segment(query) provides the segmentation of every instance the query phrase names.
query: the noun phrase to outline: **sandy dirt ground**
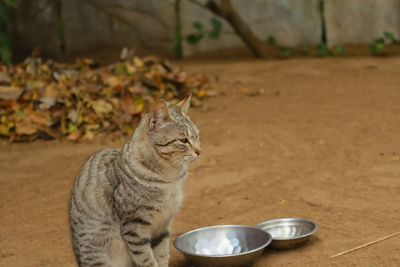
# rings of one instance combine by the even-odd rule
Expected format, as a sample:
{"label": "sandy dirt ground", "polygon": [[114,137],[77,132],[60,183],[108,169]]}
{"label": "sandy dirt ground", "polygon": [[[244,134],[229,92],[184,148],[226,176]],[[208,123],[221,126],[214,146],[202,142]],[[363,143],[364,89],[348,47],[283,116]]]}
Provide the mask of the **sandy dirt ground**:
{"label": "sandy dirt ground", "polygon": [[[192,119],[199,124],[203,146],[201,158],[192,167],[186,187],[184,204],[174,222],[172,237],[199,227],[221,224],[253,225],[269,219],[283,217],[303,217],[317,222],[321,228],[304,246],[289,250],[266,250],[254,266],[400,266],[400,235],[334,259],[327,258],[337,253],[400,231],[400,57],[390,58],[349,58],[270,60],[263,61],[249,60],[179,62],[189,71],[219,76],[218,96],[209,98],[202,107],[191,110]],[[122,145],[123,140],[98,140],[94,142],[76,144],[56,141],[27,144],[10,144],[0,141],[0,266],[76,266],[72,251],[67,215],[68,200],[75,176],[84,162],[92,153],[106,147]],[[171,266],[189,266],[181,254],[171,247]]]}

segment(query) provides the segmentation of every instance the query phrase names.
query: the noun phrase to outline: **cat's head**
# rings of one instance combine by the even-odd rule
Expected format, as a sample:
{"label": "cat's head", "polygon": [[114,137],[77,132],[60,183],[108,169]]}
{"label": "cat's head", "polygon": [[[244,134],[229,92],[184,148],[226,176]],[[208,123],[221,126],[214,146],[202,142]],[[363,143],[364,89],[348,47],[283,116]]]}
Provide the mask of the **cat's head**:
{"label": "cat's head", "polygon": [[148,118],[148,135],[151,143],[154,147],[157,153],[163,158],[168,160],[173,165],[178,165],[196,160],[199,156],[201,152],[200,144],[199,131],[188,115],[188,111],[190,104],[191,96],[189,95],[188,97],[169,109],[166,102],[162,100],[158,101],[150,110]]}

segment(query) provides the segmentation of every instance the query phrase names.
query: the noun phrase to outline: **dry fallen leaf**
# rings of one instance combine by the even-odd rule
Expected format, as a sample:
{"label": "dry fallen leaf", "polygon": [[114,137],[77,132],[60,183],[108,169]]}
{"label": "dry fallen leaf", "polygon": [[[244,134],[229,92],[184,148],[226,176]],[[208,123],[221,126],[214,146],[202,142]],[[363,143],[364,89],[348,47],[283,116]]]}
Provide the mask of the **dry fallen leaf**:
{"label": "dry fallen leaf", "polygon": [[49,123],[49,117],[48,115],[44,113],[35,112],[28,115],[27,118],[28,119],[35,123],[39,125],[48,125]]}
{"label": "dry fallen leaf", "polygon": [[137,70],[137,68],[129,64],[127,64],[126,67],[127,72],[130,74],[134,74]]}
{"label": "dry fallen leaf", "polygon": [[5,71],[0,70],[0,84],[10,84],[11,80],[10,76],[5,73],[3,72]]}
{"label": "dry fallen leaf", "polygon": [[67,140],[74,141],[76,141],[82,137],[82,132],[78,130],[76,130],[72,132],[67,136]]}
{"label": "dry fallen leaf", "polygon": [[206,92],[204,90],[200,90],[197,95],[200,99],[201,98],[205,96],[206,96]]}
{"label": "dry fallen leaf", "polygon": [[108,113],[112,111],[112,106],[111,104],[106,102],[105,100],[101,99],[96,101],[90,101],[91,105],[96,113],[100,115],[103,114]]}
{"label": "dry fallen leaf", "polygon": [[20,135],[31,135],[37,133],[38,131],[37,127],[31,121],[27,119],[24,119],[20,122],[16,122],[16,133]]}
{"label": "dry fallen leaf", "polygon": [[88,130],[88,132],[87,130],[83,137],[83,139],[88,140],[93,140],[94,138],[94,133],[92,131]]}
{"label": "dry fallen leaf", "polygon": [[122,110],[126,113],[131,115],[135,113],[135,107],[134,100],[130,93],[126,93],[121,99],[120,104]]}
{"label": "dry fallen leaf", "polygon": [[117,78],[119,77],[114,76],[110,76],[112,75],[108,76],[109,77],[105,78],[104,82],[108,84],[112,87],[119,85],[121,83],[119,79]]}
{"label": "dry fallen leaf", "polygon": [[9,136],[11,135],[10,128],[12,127],[8,127],[10,126],[4,124],[0,124],[0,135]]}
{"label": "dry fallen leaf", "polygon": [[133,60],[134,64],[138,67],[143,67],[144,65],[143,61],[139,58],[138,57],[134,57]]}
{"label": "dry fallen leaf", "polygon": [[7,100],[16,99],[20,96],[23,91],[21,88],[13,86],[0,86],[0,99]]}

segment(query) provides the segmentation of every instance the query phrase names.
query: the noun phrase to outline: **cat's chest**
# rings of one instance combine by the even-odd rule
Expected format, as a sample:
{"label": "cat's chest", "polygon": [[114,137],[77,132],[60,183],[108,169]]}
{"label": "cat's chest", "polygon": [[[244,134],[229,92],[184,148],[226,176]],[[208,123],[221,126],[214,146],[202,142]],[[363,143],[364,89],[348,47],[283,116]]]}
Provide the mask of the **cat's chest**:
{"label": "cat's chest", "polygon": [[173,218],[177,212],[181,205],[183,198],[183,192],[182,188],[177,187],[175,188],[171,188],[170,190],[166,191],[162,199],[160,204],[158,213],[154,216],[155,222],[154,220],[154,225],[155,229],[160,229],[164,228],[169,225],[170,222]]}
{"label": "cat's chest", "polygon": [[179,186],[175,186],[170,188],[165,192],[162,200],[161,201],[162,203],[161,208],[165,210],[165,212],[175,214],[179,208],[183,199],[183,190]]}

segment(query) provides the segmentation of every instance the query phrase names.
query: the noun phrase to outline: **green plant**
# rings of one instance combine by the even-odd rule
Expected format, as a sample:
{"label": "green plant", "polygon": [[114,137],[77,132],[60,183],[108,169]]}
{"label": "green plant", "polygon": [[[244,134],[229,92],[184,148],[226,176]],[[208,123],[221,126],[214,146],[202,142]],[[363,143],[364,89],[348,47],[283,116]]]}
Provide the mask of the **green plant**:
{"label": "green plant", "polygon": [[385,31],[384,33],[384,37],[388,40],[389,40],[393,43],[397,43],[398,41],[395,37],[391,32]]}
{"label": "green plant", "polygon": [[15,7],[16,5],[16,0],[0,0],[0,53],[1,61],[7,65],[11,63],[12,55],[11,47],[11,43],[9,39],[7,34],[9,22],[8,9],[11,5],[11,7]]}
{"label": "green plant", "polygon": [[328,45],[324,43],[320,43],[316,45],[316,47],[317,55],[322,57],[335,56],[343,54],[345,52],[344,47],[344,46],[340,44],[333,48],[332,49],[327,46]]}
{"label": "green plant", "polygon": [[[337,45],[334,50],[330,49],[325,43],[322,42],[316,45],[316,47],[317,55],[320,56],[324,57],[331,56],[340,55],[344,53],[344,49],[343,45]],[[269,35],[266,41],[269,45],[276,46],[280,49],[280,53],[284,56],[292,56],[295,51],[293,48],[285,46],[281,46],[277,45],[275,36]],[[300,46],[300,53],[307,54],[311,51],[308,45],[304,44]]]}
{"label": "green plant", "polygon": [[194,33],[192,33],[186,36],[186,41],[190,44],[195,44],[199,42],[199,41],[203,39],[204,35],[203,30],[203,24],[199,22],[196,21],[192,23],[193,28],[197,31]]}
{"label": "green plant", "polygon": [[385,39],[383,38],[377,38],[372,41],[374,42],[369,45],[370,51],[374,54],[382,54],[385,50],[386,46],[385,43]]}
{"label": "green plant", "polygon": [[193,22],[192,26],[197,31],[194,33],[192,33],[186,36],[186,40],[188,43],[193,45],[197,43],[204,38],[205,35],[207,34],[209,38],[213,39],[217,39],[220,37],[221,31],[223,26],[221,21],[220,20],[215,18],[211,18],[210,21],[211,26],[211,30],[207,31],[205,31],[202,23],[198,21]]}
{"label": "green plant", "polygon": [[280,46],[280,53],[285,56],[291,56],[293,52],[293,49],[289,47],[282,46],[281,48]]}
{"label": "green plant", "polygon": [[266,42],[270,45],[272,46],[276,46],[278,47],[281,54],[282,55],[286,57],[291,56],[293,53],[293,49],[290,47],[285,46],[281,46],[277,45],[276,38],[272,35],[268,35],[267,38]]}
{"label": "green plant", "polygon": [[333,56],[333,52],[328,47],[325,43],[318,43],[316,46],[317,55],[320,56],[325,57],[329,56]]}
{"label": "green plant", "polygon": [[209,38],[214,39],[218,39],[220,35],[223,25],[221,21],[215,18],[211,18],[210,21],[210,22],[212,26],[212,30],[208,32],[208,34]]}
{"label": "green plant", "polygon": [[194,21],[192,24],[192,28],[196,31],[192,33],[185,36],[182,35],[181,27],[176,27],[175,32],[173,39],[173,46],[175,53],[178,57],[182,57],[183,50],[182,43],[183,40],[192,45],[196,44],[200,41],[207,35],[210,39],[218,39],[222,31],[223,25],[220,20],[215,18],[211,18],[210,21],[211,26],[211,30],[205,30],[202,23],[198,21]]}
{"label": "green plant", "polygon": [[336,48],[336,53],[340,55],[340,54],[344,54],[345,50],[344,51],[344,46],[342,45],[337,45]]}
{"label": "green plant", "polygon": [[371,52],[376,55],[381,55],[385,53],[386,46],[386,42],[388,41],[393,44],[395,44],[399,42],[391,32],[386,31],[382,34],[384,34],[384,36],[379,38],[374,39],[372,43],[369,46]]}
{"label": "green plant", "polygon": [[267,43],[271,45],[276,45],[276,38],[274,36],[270,35],[267,37]]}

